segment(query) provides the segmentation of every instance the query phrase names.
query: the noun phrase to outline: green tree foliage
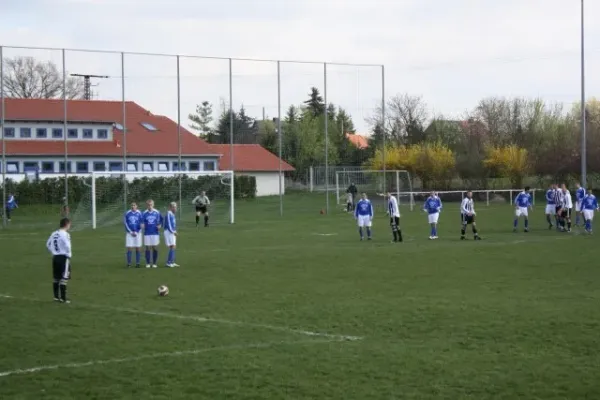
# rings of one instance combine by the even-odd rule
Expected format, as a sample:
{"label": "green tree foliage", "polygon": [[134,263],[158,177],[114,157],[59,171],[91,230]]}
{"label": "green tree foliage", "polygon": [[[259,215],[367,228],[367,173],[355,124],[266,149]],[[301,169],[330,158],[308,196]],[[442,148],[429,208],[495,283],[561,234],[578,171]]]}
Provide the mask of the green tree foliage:
{"label": "green tree foliage", "polygon": [[212,104],[207,101],[203,101],[201,104],[196,106],[195,113],[189,114],[188,118],[191,123],[190,128],[198,133],[200,137],[204,138],[212,142],[213,129],[212,125],[213,121],[213,117],[212,115],[213,111]]}
{"label": "green tree foliage", "polygon": [[309,99],[304,102],[306,109],[313,117],[317,117],[325,113],[325,106],[323,98],[319,92],[318,88],[312,87],[309,95]]}

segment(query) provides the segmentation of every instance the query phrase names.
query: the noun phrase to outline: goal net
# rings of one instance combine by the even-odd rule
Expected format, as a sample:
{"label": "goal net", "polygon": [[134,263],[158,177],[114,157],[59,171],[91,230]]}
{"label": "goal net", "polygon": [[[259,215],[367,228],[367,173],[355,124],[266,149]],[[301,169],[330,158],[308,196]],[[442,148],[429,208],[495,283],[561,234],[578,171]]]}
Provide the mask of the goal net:
{"label": "goal net", "polygon": [[[412,211],[414,207],[414,200],[412,194],[412,185],[410,173],[404,170],[355,170],[353,171],[337,171],[335,179],[337,203],[346,205],[347,199],[347,191],[353,183],[356,187],[359,193],[366,193],[369,198],[376,205],[384,205],[383,196],[389,191],[397,197],[399,205],[409,206]],[[359,200],[354,199],[355,203]]]}
{"label": "goal net", "polygon": [[210,201],[208,209],[211,224],[234,223],[234,177],[232,171],[174,172],[135,172],[117,173],[93,172],[85,182],[89,189],[88,194],[82,198],[77,206],[72,212],[73,225],[79,229],[90,227],[94,229],[123,223],[123,213],[131,207],[131,203],[135,202],[142,211],[146,208],[145,201],[152,199],[157,210],[164,214],[170,202],[176,202],[178,206],[178,226],[195,224],[195,206],[192,202],[203,190]]}

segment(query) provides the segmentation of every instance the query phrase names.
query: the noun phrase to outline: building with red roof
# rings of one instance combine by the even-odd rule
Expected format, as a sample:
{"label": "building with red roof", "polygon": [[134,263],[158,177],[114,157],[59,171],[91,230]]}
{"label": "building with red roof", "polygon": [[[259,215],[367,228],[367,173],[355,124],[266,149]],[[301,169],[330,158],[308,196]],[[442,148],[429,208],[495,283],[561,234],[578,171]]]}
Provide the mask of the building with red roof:
{"label": "building with red roof", "polygon": [[346,133],[345,135],[348,140],[357,148],[360,149],[364,149],[368,148],[369,144],[367,138],[361,135],[353,133]]}
{"label": "building with red roof", "polygon": [[[53,99],[22,99],[4,98],[4,128],[0,133],[4,135],[6,155],[6,173],[13,180],[23,179],[27,173],[33,171],[43,178],[66,172],[73,175],[115,171],[142,172],[201,171],[232,170],[240,174],[257,176],[257,195],[271,195],[279,193],[279,179],[283,180],[279,173],[294,170],[291,166],[259,145],[216,145],[208,143],[167,117],[153,114],[134,102],[73,100],[65,101]],[[182,163],[177,163],[180,149]],[[65,153],[69,157],[65,166]]]}

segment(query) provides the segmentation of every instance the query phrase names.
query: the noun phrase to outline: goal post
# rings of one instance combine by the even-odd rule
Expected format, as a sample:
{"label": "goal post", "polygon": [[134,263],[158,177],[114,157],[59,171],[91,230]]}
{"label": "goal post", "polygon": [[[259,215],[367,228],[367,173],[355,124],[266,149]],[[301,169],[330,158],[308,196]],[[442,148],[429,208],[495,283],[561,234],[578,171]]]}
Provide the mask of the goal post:
{"label": "goal post", "polygon": [[383,195],[388,192],[395,194],[400,205],[408,205],[412,211],[414,207],[414,199],[412,195],[412,183],[410,173],[405,170],[346,170],[342,171],[337,171],[335,177],[337,204],[346,204],[346,193],[349,186],[353,183],[356,185],[359,193],[363,192],[373,199]]}
{"label": "goal post", "polygon": [[152,199],[155,204],[155,208],[162,212],[166,211],[169,203],[176,202],[178,206],[179,225],[193,221],[193,215],[195,208],[191,201],[203,190],[210,201],[209,212],[212,224],[226,223],[233,224],[235,220],[235,214],[234,171],[201,171],[197,172],[183,171],[161,172],[116,172],[94,172],[90,173],[89,198],[82,198],[75,212],[74,219],[80,226],[90,225],[92,229],[122,223],[124,213],[131,203],[136,202],[141,211],[145,210],[145,200]]}

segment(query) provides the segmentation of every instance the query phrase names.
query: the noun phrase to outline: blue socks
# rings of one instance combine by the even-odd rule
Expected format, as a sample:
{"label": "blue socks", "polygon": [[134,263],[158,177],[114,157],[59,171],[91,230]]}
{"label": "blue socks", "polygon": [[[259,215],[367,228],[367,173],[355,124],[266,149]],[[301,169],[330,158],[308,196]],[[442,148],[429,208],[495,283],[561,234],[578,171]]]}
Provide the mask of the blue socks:
{"label": "blue socks", "polygon": [[365,238],[364,237],[363,235],[363,231],[362,227],[359,227],[359,234],[361,239]]}
{"label": "blue socks", "polygon": [[158,252],[155,248],[153,251],[153,264],[156,265],[158,261]]}
{"label": "blue socks", "polygon": [[518,218],[517,216],[514,220],[514,224],[513,225],[515,229],[518,227]]}
{"label": "blue socks", "polygon": [[167,260],[167,264],[171,264],[175,262],[175,249],[171,248],[169,248]]}
{"label": "blue socks", "polygon": [[578,225],[579,225],[580,221],[580,215],[578,212],[576,215],[576,220],[575,224]]}
{"label": "blue socks", "polygon": [[524,223],[525,229],[528,229],[528,219],[526,218]]}
{"label": "blue socks", "polygon": [[127,255],[127,265],[131,265],[132,258],[132,254],[131,250],[127,250],[126,257]]}
{"label": "blue socks", "polygon": [[588,230],[588,232],[592,230],[592,222],[590,220],[586,220],[585,223],[585,228],[587,232]]}
{"label": "blue socks", "polygon": [[149,249],[147,249],[146,248],[145,253],[146,264],[151,264],[151,258],[150,260],[151,254]]}
{"label": "blue socks", "polygon": [[141,253],[139,249],[136,249],[136,265],[139,265],[141,260]]}
{"label": "blue socks", "polygon": [[368,238],[371,238],[371,228],[369,227],[365,228],[367,229],[367,234]]}
{"label": "blue socks", "polygon": [[432,237],[437,236],[437,228],[435,225],[431,227],[431,235]]}

